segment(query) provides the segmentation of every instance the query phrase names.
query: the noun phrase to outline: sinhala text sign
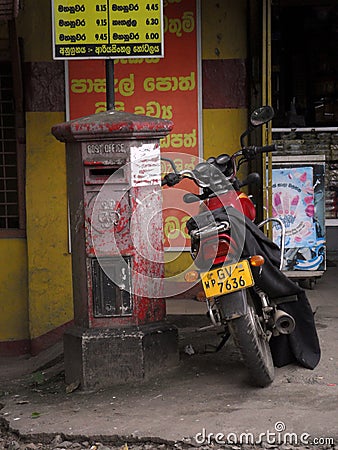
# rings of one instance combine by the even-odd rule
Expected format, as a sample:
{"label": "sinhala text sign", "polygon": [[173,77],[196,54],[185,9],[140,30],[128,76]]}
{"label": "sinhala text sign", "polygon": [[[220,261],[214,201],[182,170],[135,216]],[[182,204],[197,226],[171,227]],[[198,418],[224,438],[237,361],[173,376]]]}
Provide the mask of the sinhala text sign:
{"label": "sinhala text sign", "polygon": [[[167,137],[161,140],[161,155],[174,159],[178,170],[194,168],[198,163],[202,145],[200,125],[201,105],[199,98],[200,69],[199,44],[200,27],[198,14],[199,2],[195,0],[163,0],[163,27],[166,50],[164,58],[122,58],[114,60],[114,76],[115,106],[116,110],[158,118],[172,120],[175,128]],[[69,120],[101,112],[106,110],[106,81],[104,60],[96,59],[84,60],[73,58],[67,64],[66,88],[67,94],[67,116]],[[163,188],[163,211],[164,245],[167,250],[189,249],[190,245],[186,227],[187,220],[198,212],[198,203],[185,204],[182,197],[187,191],[198,193],[198,189],[192,181],[185,180],[174,188]],[[169,163],[162,161],[162,173],[172,170]]]}
{"label": "sinhala text sign", "polygon": [[164,56],[162,17],[162,0],[152,0],[148,1],[142,0],[52,0],[53,55],[54,59],[118,58],[160,57]]}

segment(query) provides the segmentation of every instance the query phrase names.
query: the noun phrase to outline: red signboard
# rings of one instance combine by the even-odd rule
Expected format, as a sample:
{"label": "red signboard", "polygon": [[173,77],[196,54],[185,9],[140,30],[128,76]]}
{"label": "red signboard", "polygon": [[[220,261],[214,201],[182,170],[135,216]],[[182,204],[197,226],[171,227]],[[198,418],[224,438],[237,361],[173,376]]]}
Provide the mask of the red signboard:
{"label": "red signboard", "polygon": [[[161,141],[161,152],[178,152],[173,156],[180,168],[187,167],[191,168],[198,162],[199,150],[199,105],[198,96],[199,74],[197,10],[196,0],[165,0],[164,5],[164,30],[165,54],[164,58],[115,59],[114,72],[115,109],[160,118],[173,120],[174,124],[173,132]],[[70,60],[68,66],[69,119],[81,117],[106,110],[106,80],[104,60]],[[187,246],[185,228],[185,222],[193,210],[182,202],[178,203],[178,197],[182,198],[182,192],[178,193],[173,188],[165,189],[164,202],[165,247],[170,248],[182,248]],[[189,190],[194,189],[189,183]]]}

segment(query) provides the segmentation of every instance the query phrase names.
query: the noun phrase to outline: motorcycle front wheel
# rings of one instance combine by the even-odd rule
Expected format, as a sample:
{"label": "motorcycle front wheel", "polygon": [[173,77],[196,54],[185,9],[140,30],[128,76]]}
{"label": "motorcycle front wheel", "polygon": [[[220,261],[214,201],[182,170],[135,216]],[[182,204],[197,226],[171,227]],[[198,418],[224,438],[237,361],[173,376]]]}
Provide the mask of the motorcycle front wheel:
{"label": "motorcycle front wheel", "polygon": [[[245,365],[249,370],[252,383],[256,386],[265,387],[272,383],[274,379],[274,366],[268,340],[260,322],[250,298],[248,298],[247,306],[247,313],[239,318],[233,319],[228,321],[229,330],[236,346],[239,350]],[[247,290],[242,293],[247,296]]]}

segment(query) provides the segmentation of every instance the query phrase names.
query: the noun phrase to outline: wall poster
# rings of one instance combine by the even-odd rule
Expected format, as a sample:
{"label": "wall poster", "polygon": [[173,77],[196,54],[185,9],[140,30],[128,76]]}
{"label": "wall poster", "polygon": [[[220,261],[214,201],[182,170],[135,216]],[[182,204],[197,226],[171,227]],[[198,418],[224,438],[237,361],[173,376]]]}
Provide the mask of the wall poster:
{"label": "wall poster", "polygon": [[[274,217],[281,219],[284,224],[286,233],[285,240],[284,265],[282,269],[288,271],[299,270],[309,270],[320,271],[325,269],[325,229],[324,190],[324,163],[318,164],[309,162],[304,165],[296,165],[291,163],[272,169],[272,212]],[[273,223],[273,241],[279,245],[280,241],[280,225]],[[274,167],[279,164],[273,164]]]}
{"label": "wall poster", "polygon": [[[201,78],[199,7],[199,0],[163,0],[164,58],[144,58],[114,59],[114,76],[115,106],[117,110],[171,120],[174,122],[174,129],[161,143],[161,153],[171,154],[179,170],[183,168],[193,168],[198,162],[201,151],[201,101],[199,97]],[[66,67],[67,111],[67,121],[106,110],[106,93],[105,60],[89,59],[87,60],[69,60]],[[186,233],[185,225],[190,216],[197,213],[197,205],[186,205],[182,199],[185,189],[197,193],[198,191],[191,181],[184,181],[175,188],[163,188],[163,196],[164,244],[166,249],[175,250],[189,248],[189,237]],[[162,162],[162,172],[169,171],[168,163]]]}

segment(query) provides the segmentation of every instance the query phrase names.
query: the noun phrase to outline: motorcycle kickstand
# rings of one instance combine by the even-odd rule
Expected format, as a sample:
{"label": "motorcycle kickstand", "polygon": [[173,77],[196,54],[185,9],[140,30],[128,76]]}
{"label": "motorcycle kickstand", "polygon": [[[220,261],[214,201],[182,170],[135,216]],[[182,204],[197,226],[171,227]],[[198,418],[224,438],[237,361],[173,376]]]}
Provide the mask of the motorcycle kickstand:
{"label": "motorcycle kickstand", "polygon": [[[203,353],[215,353],[221,350],[224,346],[228,340],[231,335],[229,331],[226,329],[222,337],[221,341],[217,346],[212,344],[206,344],[205,347],[205,352]],[[207,350],[207,346],[208,346],[214,350]]]}

